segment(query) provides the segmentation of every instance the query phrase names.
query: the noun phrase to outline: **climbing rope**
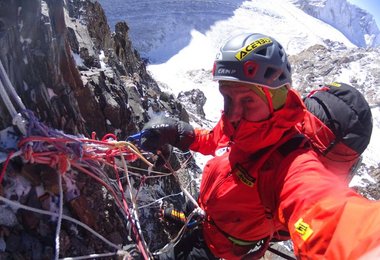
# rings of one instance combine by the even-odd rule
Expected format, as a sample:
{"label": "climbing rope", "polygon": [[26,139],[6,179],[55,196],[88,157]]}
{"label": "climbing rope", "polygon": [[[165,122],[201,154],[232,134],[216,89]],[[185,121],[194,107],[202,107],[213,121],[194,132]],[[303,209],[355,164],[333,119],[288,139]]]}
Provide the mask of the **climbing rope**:
{"label": "climbing rope", "polygon": [[8,92],[17,104],[21,110],[25,110],[26,108],[22,101],[15,90],[7,74],[1,61],[0,59],[0,76],[1,80],[6,88]]}
{"label": "climbing rope", "polygon": [[[175,178],[177,182],[178,183],[180,184],[181,183],[177,174],[177,173],[172,167],[170,163],[166,157],[161,153],[160,152],[158,153],[164,161],[166,166]],[[189,192],[182,186],[184,185],[180,185],[180,187],[185,196],[191,201],[196,208],[200,209],[200,208],[197,202]]]}
{"label": "climbing rope", "polygon": [[[117,141],[115,136],[109,135],[101,140],[90,139],[68,135],[56,130],[47,127],[38,121],[30,111],[23,111],[23,116],[29,120],[27,132],[29,136],[24,137],[18,142],[17,151],[9,153],[0,175],[0,184],[4,177],[6,169],[11,158],[14,158],[15,153],[22,158],[25,163],[44,164],[56,169],[60,176],[67,176],[66,173],[74,170],[84,173],[105,187],[109,193],[113,196],[115,202],[122,211],[134,235],[138,249],[145,259],[153,259],[143,236],[138,215],[138,210],[147,206],[138,207],[137,200],[138,193],[147,178],[161,178],[167,176],[174,175],[178,180],[178,176],[167,161],[165,161],[172,173],[164,173],[151,170],[153,164],[145,158],[148,154],[140,152],[138,148],[129,142],[123,141]],[[141,181],[140,186],[136,193],[132,193],[133,188],[129,180],[131,174],[140,177]],[[131,167],[132,172],[128,170],[129,163],[139,159],[146,163],[148,169],[143,169],[135,167]],[[59,253],[59,240],[60,218],[58,218],[56,236],[56,260]],[[103,166],[110,166],[115,172],[116,179],[111,179],[104,171]],[[129,206],[121,180],[123,178],[126,180],[128,189],[131,208]],[[181,187],[182,193],[195,202],[185,187]],[[149,175],[142,175],[132,170],[146,171]],[[115,160],[117,157],[121,160],[122,166],[116,165]],[[62,216],[62,204],[59,205],[60,212],[58,216]],[[163,198],[157,200],[153,203],[159,203]],[[183,228],[179,234],[185,232]],[[61,192],[60,199],[63,197]],[[119,175],[123,172],[123,176]]]}
{"label": "climbing rope", "polygon": [[[27,162],[34,163],[45,164],[57,169],[60,174],[64,174],[72,168],[74,168],[86,174],[100,183],[112,194],[117,204],[123,211],[131,225],[132,230],[135,235],[136,242],[145,259],[149,259],[149,253],[143,238],[137,215],[136,204],[134,197],[130,194],[133,207],[132,214],[124,196],[124,190],[119,178],[119,196],[109,184],[102,179],[106,174],[98,175],[93,172],[99,172],[94,170],[89,161],[98,161],[99,157],[109,161],[117,155],[124,161],[123,165],[125,176],[129,180],[127,168],[124,155],[128,157],[128,159],[141,158],[142,154],[132,145],[125,142],[118,142],[114,140],[110,141],[100,141],[81,138],[77,139],[60,135],[54,137],[32,136],[22,139],[19,143],[19,149],[24,151],[23,159]],[[132,188],[127,180],[130,193]],[[149,166],[153,165],[144,158]],[[119,176],[118,170],[115,170],[116,175]]]}
{"label": "climbing rope", "polygon": [[[63,215],[63,200],[62,177],[72,171],[82,172],[103,186],[111,194],[126,220],[134,236],[136,244],[144,259],[152,259],[152,255],[149,251],[140,224],[138,212],[147,205],[141,207],[137,206],[137,197],[146,180],[150,178],[160,178],[173,175],[180,185],[178,176],[168,161],[164,158],[166,165],[170,172],[164,173],[152,170],[154,164],[146,158],[153,154],[141,152],[131,141],[118,141],[115,135],[107,134],[100,140],[95,139],[96,133],[92,134],[92,139],[70,135],[48,127],[40,122],[31,111],[27,110],[12,85],[0,59],[0,95],[12,119],[12,123],[17,126],[23,136],[18,142],[16,150],[8,151],[0,176],[0,186],[5,178],[7,168],[11,159],[20,156],[25,163],[36,164],[43,164],[56,169],[59,176],[59,204],[58,213],[47,212],[18,204],[18,207],[33,211],[42,214],[49,214],[58,217],[55,238],[55,259],[58,259],[60,249],[59,238],[62,219],[69,219]],[[139,177],[141,181],[139,187],[135,193],[130,181],[131,175]],[[148,169],[130,167],[129,163],[139,159],[146,164]],[[183,194],[199,209],[197,202],[184,187],[180,186]],[[114,171],[116,179],[111,179],[104,170],[104,166],[110,166]],[[128,203],[122,183],[122,178],[127,181]],[[17,203],[0,196],[1,201],[13,206]],[[181,237],[186,229],[186,224],[178,234],[177,239]],[[115,158],[121,159],[122,166],[116,165]],[[132,170],[147,171],[145,176]],[[161,198],[152,203],[159,203],[164,198]],[[110,244],[107,240],[101,238],[105,243]],[[193,218],[191,213],[189,218],[189,222]],[[88,229],[84,223],[80,224]]]}
{"label": "climbing rope", "polygon": [[11,97],[13,100],[18,106],[20,110],[25,110],[26,108],[19,96],[17,94],[6,72],[2,63],[1,58],[0,60],[0,94],[4,104],[10,115],[12,119],[12,123],[24,134],[25,134],[25,126],[26,122],[17,111],[12,102]]}
{"label": "climbing rope", "polygon": [[55,237],[55,242],[56,250],[55,259],[58,260],[59,256],[60,248],[60,241],[59,237],[61,228],[63,211],[63,195],[62,178],[61,174],[58,173],[60,172],[57,172],[58,176],[59,195],[59,216],[57,222],[56,232]]}

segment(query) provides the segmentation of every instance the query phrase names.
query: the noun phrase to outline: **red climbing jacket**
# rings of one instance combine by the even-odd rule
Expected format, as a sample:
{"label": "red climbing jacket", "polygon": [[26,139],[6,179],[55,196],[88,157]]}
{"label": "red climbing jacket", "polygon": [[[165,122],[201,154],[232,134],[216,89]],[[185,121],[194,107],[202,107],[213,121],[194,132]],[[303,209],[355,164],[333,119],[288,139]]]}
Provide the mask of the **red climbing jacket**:
{"label": "red climbing jacket", "polygon": [[[227,259],[241,259],[244,255],[248,260],[262,257],[271,238],[282,239],[282,230],[289,231],[295,247],[295,252],[297,256],[313,259],[321,258],[336,259],[348,259],[359,256],[379,244],[380,230],[380,205],[376,202],[368,201],[348,188],[344,182],[325,168],[314,151],[305,145],[301,145],[285,155],[279,152],[281,145],[285,146],[298,133],[294,126],[304,118],[305,108],[297,93],[290,89],[284,108],[274,112],[271,118],[262,122],[249,122],[242,120],[235,131],[224,115],[212,131],[196,130],[196,139],[190,149],[206,155],[215,155],[204,167],[200,192],[199,203],[207,215],[203,227],[206,243],[215,256]],[[361,240],[356,240],[358,235]]]}

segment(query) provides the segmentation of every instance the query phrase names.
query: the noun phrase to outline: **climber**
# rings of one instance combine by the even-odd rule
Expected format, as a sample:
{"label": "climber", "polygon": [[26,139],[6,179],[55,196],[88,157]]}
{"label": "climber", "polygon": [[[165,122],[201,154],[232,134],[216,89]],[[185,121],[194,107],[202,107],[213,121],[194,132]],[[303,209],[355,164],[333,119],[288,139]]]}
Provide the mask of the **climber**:
{"label": "climber", "polygon": [[219,84],[219,89],[224,99],[224,110],[218,123],[212,130],[195,129],[189,124],[172,118],[164,117],[155,118],[144,126],[141,138],[141,147],[145,150],[156,152],[164,145],[169,144],[183,150],[190,150],[214,157],[207,162],[203,172],[198,203],[206,214],[202,225],[189,231],[171,251],[158,255],[158,259],[257,259],[263,256],[270,242],[292,238],[295,255],[299,258],[322,259],[356,259],[380,245],[380,204],[366,199],[349,188],[341,178],[324,166],[320,156],[313,148],[305,135],[300,135],[300,127],[305,117],[306,109],[302,100],[296,91],[291,88],[291,68],[284,49],[273,37],[255,33],[246,33],[231,38],[222,46],[214,64],[213,77]]}

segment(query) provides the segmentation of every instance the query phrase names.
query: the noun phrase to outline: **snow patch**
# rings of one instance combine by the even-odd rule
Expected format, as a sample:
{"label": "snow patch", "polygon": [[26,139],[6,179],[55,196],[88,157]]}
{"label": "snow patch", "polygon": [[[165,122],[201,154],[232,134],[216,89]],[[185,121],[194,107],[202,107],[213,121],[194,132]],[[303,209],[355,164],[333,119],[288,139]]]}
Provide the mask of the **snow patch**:
{"label": "snow patch", "polygon": [[[12,176],[12,178],[7,179],[8,183],[7,184],[4,188],[4,194],[6,198],[11,199],[11,197],[14,201],[15,197],[18,202],[23,196],[24,196],[28,194],[31,188],[31,183],[25,178],[22,176],[18,175],[16,176]],[[17,210],[17,209],[18,208],[14,209]]]}
{"label": "snow patch", "polygon": [[56,96],[58,96],[54,93],[53,89],[49,88],[47,88],[48,94],[50,99]]}
{"label": "snow patch", "polygon": [[114,132],[115,135],[117,136],[123,133],[124,132],[120,129],[115,129]]}
{"label": "snow patch", "polygon": [[5,252],[6,246],[6,244],[2,235],[0,238],[0,252]]}
{"label": "snow patch", "polygon": [[24,80],[23,83],[23,87],[24,91],[28,91],[28,86],[26,82]]}
{"label": "snow patch", "polygon": [[99,59],[101,67],[101,69],[106,69],[106,64],[104,60],[105,60],[105,55],[103,50],[101,50],[99,55]]}
{"label": "snow patch", "polygon": [[30,44],[32,41],[32,39],[28,38],[23,38],[20,34],[20,42],[21,44],[25,43]]}
{"label": "snow patch", "polygon": [[366,150],[364,151],[363,156],[363,163],[368,167],[372,167],[370,166],[377,168],[379,167],[379,155],[378,151],[380,146],[380,107],[376,107],[371,110],[371,111],[373,118],[373,128],[370,142]]}
{"label": "snow patch", "polygon": [[84,63],[83,59],[80,57],[80,55],[73,52],[71,52],[72,55],[74,59],[77,66],[85,66]]}

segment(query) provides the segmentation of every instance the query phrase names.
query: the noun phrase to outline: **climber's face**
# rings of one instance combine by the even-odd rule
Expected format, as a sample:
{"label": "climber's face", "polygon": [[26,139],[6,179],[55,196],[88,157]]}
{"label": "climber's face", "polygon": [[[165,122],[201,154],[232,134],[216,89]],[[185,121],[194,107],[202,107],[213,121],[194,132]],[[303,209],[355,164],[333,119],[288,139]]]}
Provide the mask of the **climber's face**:
{"label": "climber's face", "polygon": [[270,110],[266,102],[251,88],[239,82],[219,81],[219,89],[224,98],[224,110],[225,114],[230,122],[235,126],[239,123],[242,118],[248,121],[256,122],[264,120],[269,118],[270,114]]}

